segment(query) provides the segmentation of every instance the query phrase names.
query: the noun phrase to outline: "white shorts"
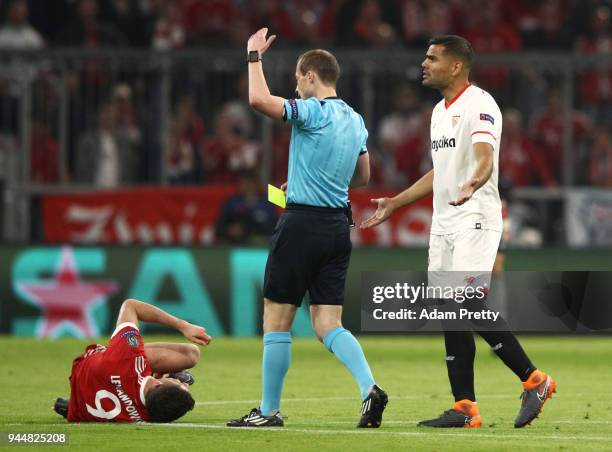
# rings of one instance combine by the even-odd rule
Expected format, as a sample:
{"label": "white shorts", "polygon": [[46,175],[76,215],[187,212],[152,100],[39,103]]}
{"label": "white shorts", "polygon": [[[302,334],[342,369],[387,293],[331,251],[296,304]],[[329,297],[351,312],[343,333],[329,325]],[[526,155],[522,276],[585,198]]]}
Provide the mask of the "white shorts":
{"label": "white shorts", "polygon": [[492,272],[502,233],[497,231],[486,229],[467,229],[452,234],[444,235],[430,235],[428,272],[446,271],[474,273],[475,272]]}

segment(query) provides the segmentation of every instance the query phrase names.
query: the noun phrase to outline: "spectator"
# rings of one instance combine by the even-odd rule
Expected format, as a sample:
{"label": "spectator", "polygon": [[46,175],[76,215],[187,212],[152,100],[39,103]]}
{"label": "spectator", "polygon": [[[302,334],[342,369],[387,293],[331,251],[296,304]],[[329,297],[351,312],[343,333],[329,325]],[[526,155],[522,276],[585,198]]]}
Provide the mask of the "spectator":
{"label": "spectator", "polygon": [[207,181],[211,183],[234,183],[238,174],[246,170],[254,170],[257,165],[259,151],[258,147],[255,143],[245,139],[240,135],[240,131],[234,126],[230,118],[225,114],[219,114],[215,122],[215,132],[213,137],[207,141],[204,147],[204,158]]}
{"label": "spectator", "polygon": [[180,128],[175,121],[171,126],[169,134],[166,155],[167,174],[169,183],[173,185],[188,185],[201,183],[203,179],[202,175],[203,169],[199,148],[193,142],[189,140],[188,135],[181,132]]}
{"label": "spectator", "polygon": [[400,12],[402,24],[402,31],[403,37],[410,46],[421,48],[425,47],[429,39],[433,36],[446,34],[450,34],[456,30],[454,24],[457,18],[458,12],[451,2],[439,0],[400,0]]}
{"label": "spectator", "polygon": [[113,89],[111,100],[116,113],[116,128],[117,132],[125,136],[132,146],[139,147],[142,141],[142,135],[138,125],[138,121],[136,113],[136,109],[132,97],[132,90],[130,86],[124,83],[119,83]]}
{"label": "spectator", "polygon": [[239,79],[237,85],[238,96],[234,99],[227,102],[221,107],[221,114],[225,115],[232,124],[232,127],[239,131],[241,136],[248,139],[254,139],[259,138],[259,128],[255,126],[261,122],[261,116],[250,107],[248,101],[248,72],[243,72]]}
{"label": "spectator", "polygon": [[[583,108],[587,110],[596,121],[606,121],[610,127],[612,123],[612,69],[609,65],[596,68],[587,68],[582,74],[579,80],[579,90]],[[606,6],[600,6],[594,9],[589,19],[588,31],[579,37],[576,43],[576,50],[581,53],[597,53],[603,57],[612,54],[612,42],[611,9]]]}
{"label": "spectator", "polygon": [[[553,177],[557,183],[561,182],[561,177],[563,153],[564,111],[559,94],[556,90],[551,90],[548,95],[546,108],[540,113],[535,115],[532,130],[532,137],[539,147],[545,161]],[[568,164],[573,165],[579,161],[584,147],[584,142],[591,129],[591,120],[584,114],[573,109],[570,117],[573,137],[572,150],[573,161]]]}
{"label": "spectator", "polygon": [[397,170],[401,175],[404,181],[402,185],[408,185],[416,181],[432,168],[430,136],[429,125],[433,109],[433,104],[425,103],[420,108],[415,119],[418,118],[418,128],[415,129],[401,141],[397,147],[394,155],[395,159],[395,166]]}
{"label": "spectator", "polygon": [[50,132],[48,122],[40,118],[35,117],[32,121],[30,145],[30,182],[42,184],[59,182],[59,148],[57,140],[55,140]]}
{"label": "spectator", "polygon": [[522,36],[523,48],[528,49],[569,50],[572,45],[572,37],[567,19],[566,11],[560,0],[544,0],[539,6],[539,12],[536,26],[528,30],[524,31]]}
{"label": "spectator", "polygon": [[186,39],[186,32],[183,19],[182,12],[180,5],[175,2],[166,2],[159,5],[159,15],[155,21],[152,39],[152,47],[156,50],[164,50],[179,49],[184,47]]}
{"label": "spectator", "polygon": [[239,174],[239,190],[237,194],[232,196],[225,201],[223,205],[215,227],[217,241],[232,244],[247,244],[254,238],[259,237],[263,243],[266,237],[272,234],[277,218],[276,208],[262,195],[255,172],[247,172]]}
{"label": "spectator", "polygon": [[60,38],[61,43],[65,45],[80,46],[91,48],[123,45],[126,41],[114,25],[100,20],[98,15],[99,11],[97,0],[79,0],[77,7],[78,16],[75,24],[64,30]]}
{"label": "spectator", "polygon": [[0,28],[0,49],[31,50],[40,49],[44,47],[44,41],[41,35],[28,23],[28,5],[26,0],[14,0],[10,2],[8,13],[8,22]]}
{"label": "spectator", "polygon": [[183,12],[188,39],[189,43],[200,45],[223,45],[226,41],[227,31],[230,27],[233,21],[239,14],[232,2],[225,0],[185,0],[183,8]]}
{"label": "spectator", "polygon": [[589,167],[590,177],[590,184],[602,187],[612,187],[612,139],[610,130],[608,126],[604,124],[595,128],[593,135],[593,142],[591,147]]}
{"label": "spectator", "polygon": [[107,0],[100,3],[100,16],[104,18],[107,22],[113,24],[121,35],[124,36],[129,44],[134,47],[147,47],[150,42],[150,28],[144,15],[142,10],[139,6],[140,0]]}
{"label": "spectator", "polygon": [[204,122],[200,115],[195,110],[191,96],[183,96],[178,102],[176,108],[175,117],[176,125],[178,129],[178,133],[186,140],[190,142],[195,148],[200,149],[204,141],[205,129]]}
{"label": "spectator", "polygon": [[233,47],[239,48],[243,48],[245,42],[247,41],[251,34],[251,29],[250,23],[248,17],[243,14],[236,16],[232,21],[227,31],[229,42]]}
{"label": "spectator", "polygon": [[174,118],[171,127],[166,152],[166,159],[170,184],[196,184],[202,182],[204,169],[201,155],[205,130],[203,119],[195,111],[192,99],[185,95],[178,101]]}
{"label": "spectator", "polygon": [[382,17],[381,7],[378,0],[364,0],[361,5],[357,19],[355,20],[353,29],[355,40],[354,46],[361,46],[363,45],[373,47],[382,48],[391,46],[395,41],[396,35],[395,31],[390,24],[384,21]]}
{"label": "spectator", "polygon": [[319,0],[294,0],[286,4],[289,14],[291,15],[293,27],[295,31],[295,45],[314,47],[319,46],[324,40],[322,26],[321,26],[324,15],[327,14],[328,8],[325,1]]}
{"label": "spectator", "polygon": [[557,183],[551,173],[551,169],[548,162],[542,157],[541,152],[523,129],[522,124],[522,115],[517,109],[509,108],[503,111],[503,132],[500,146],[499,165],[499,173],[500,185],[514,187],[523,187],[537,184],[553,188]]}
{"label": "spectator", "polygon": [[398,87],[394,98],[395,108],[391,113],[382,118],[379,128],[379,143],[380,151],[377,161],[384,182],[390,186],[399,186],[407,184],[406,175],[400,173],[396,156],[400,144],[404,143],[408,138],[420,133],[422,125],[428,123],[429,117],[423,124],[420,109],[420,104],[417,92],[411,85],[403,84]]}
{"label": "spectator", "polygon": [[[513,52],[520,50],[521,46],[520,37],[513,28],[503,23],[500,16],[499,2],[495,0],[480,0],[476,9],[464,12],[467,14],[472,14],[476,17],[474,26],[465,32],[464,37],[470,41],[476,53]],[[502,97],[506,93],[509,79],[509,71],[505,66],[500,65],[496,66],[481,66],[475,69],[473,77],[484,89],[495,92],[493,97]]]}
{"label": "spectator", "polygon": [[269,27],[272,32],[282,38],[280,42],[290,40],[294,38],[295,34],[291,17],[285,8],[284,3],[279,0],[261,0],[254,2],[248,2],[251,9],[249,15],[251,30],[257,30],[263,27]]}
{"label": "spectator", "polygon": [[74,178],[77,182],[91,184],[100,188],[116,188],[123,184],[136,183],[139,167],[139,156],[136,148],[132,146],[127,138],[121,134],[117,133],[116,126],[116,113],[112,104],[106,102],[99,110],[97,127],[86,132],[80,137],[77,152]]}

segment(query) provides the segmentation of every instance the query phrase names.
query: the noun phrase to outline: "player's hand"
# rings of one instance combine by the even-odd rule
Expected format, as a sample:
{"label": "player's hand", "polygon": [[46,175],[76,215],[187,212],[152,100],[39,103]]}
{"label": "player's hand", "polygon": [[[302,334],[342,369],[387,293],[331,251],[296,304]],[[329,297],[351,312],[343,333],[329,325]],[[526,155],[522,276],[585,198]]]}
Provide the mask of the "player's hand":
{"label": "player's hand", "polygon": [[287,182],[284,182],[280,187],[280,189],[284,192],[286,192],[287,188]]}
{"label": "player's hand", "polygon": [[462,205],[466,202],[472,197],[475,190],[475,187],[479,181],[475,180],[470,180],[464,184],[461,188],[460,192],[456,200],[449,202],[449,205],[458,206]]}
{"label": "player's hand", "polygon": [[361,229],[371,228],[380,224],[388,219],[395,210],[395,208],[390,198],[383,198],[371,199],[371,203],[377,204],[377,209],[374,214],[365,220],[359,225]]}
{"label": "player's hand", "polygon": [[259,51],[260,56],[264,54],[267,49],[276,38],[276,34],[266,38],[269,29],[264,27],[252,35],[249,39],[247,43],[247,51]]}
{"label": "player's hand", "polygon": [[186,322],[185,321],[185,325],[180,330],[184,337],[193,342],[200,345],[206,346],[211,342],[212,338],[206,331],[205,328]]}

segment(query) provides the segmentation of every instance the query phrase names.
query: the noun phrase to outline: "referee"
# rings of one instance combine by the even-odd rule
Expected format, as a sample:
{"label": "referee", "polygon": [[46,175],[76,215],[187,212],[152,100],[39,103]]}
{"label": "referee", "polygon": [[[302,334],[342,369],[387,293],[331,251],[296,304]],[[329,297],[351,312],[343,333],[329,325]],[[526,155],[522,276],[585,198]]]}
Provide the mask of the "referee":
{"label": "referee", "polygon": [[262,28],[249,38],[248,43],[249,102],[253,108],[269,117],[292,123],[286,196],[287,207],[276,227],[272,238],[265,272],[264,291],[262,382],[262,404],[241,418],[227,422],[229,427],[279,427],[285,425],[280,413],[280,401],[284,379],[290,364],[292,341],[290,331],[297,310],[306,292],[310,294],[310,311],[313,328],[319,339],[348,369],[358,384],[362,399],[361,417],[356,427],[379,427],[388,396],[375,382],[361,347],[355,337],[343,327],[341,321],[345,282],[352,246],[350,239],[350,211],[347,189],[366,185],[369,179],[369,158],[366,146],[367,133],[362,117],[336,95],[336,84],[341,72],[334,55],[324,50],[311,50],[298,57],[295,75],[299,99],[284,99],[270,94],[262,69],[262,56],[277,36],[266,37],[268,29]]}

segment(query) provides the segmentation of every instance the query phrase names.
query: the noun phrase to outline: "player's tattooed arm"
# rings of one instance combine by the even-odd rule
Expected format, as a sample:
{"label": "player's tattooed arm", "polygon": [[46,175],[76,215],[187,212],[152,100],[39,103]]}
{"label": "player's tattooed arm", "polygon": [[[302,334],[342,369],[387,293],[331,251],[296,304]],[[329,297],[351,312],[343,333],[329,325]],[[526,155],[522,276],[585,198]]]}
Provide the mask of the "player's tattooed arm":
{"label": "player's tattooed arm", "polygon": [[491,176],[493,168],[493,157],[494,153],[493,148],[489,143],[482,142],[478,142],[473,144],[477,166],[471,178],[463,184],[459,193],[456,199],[449,202],[450,205],[459,206],[465,203],[473,196],[474,192],[484,185],[488,181]]}
{"label": "player's tattooed arm", "polygon": [[[248,63],[249,91],[249,103],[252,108],[274,119],[282,119],[284,111],[284,98],[271,95],[264,75],[262,61]],[[247,44],[247,52],[258,51],[261,57],[277,36],[275,35],[266,38],[268,28],[262,28],[250,37]]]}
{"label": "player's tattooed arm", "polygon": [[133,299],[128,299],[123,302],[117,321],[117,325],[128,322],[138,325],[139,321],[155,323],[161,324],[175,329],[179,331],[189,340],[200,345],[208,345],[212,338],[203,327],[195,325],[171,315],[160,309],[152,305]]}

